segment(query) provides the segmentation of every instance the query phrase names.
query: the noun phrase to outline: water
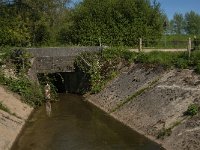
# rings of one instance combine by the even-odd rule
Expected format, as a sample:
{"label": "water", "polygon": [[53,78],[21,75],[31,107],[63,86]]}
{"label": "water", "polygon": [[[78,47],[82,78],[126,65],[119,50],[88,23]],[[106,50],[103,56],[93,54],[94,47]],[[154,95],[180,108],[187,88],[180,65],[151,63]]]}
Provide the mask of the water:
{"label": "water", "polygon": [[26,125],[21,134],[15,143],[12,150],[161,150],[160,146],[150,141],[144,137],[134,132],[129,128],[110,117],[100,110],[92,105],[82,100],[80,96],[69,94],[61,94],[59,97],[60,101],[52,104],[52,111],[50,116],[48,116],[45,110],[45,106],[41,107],[37,110],[35,112]]}

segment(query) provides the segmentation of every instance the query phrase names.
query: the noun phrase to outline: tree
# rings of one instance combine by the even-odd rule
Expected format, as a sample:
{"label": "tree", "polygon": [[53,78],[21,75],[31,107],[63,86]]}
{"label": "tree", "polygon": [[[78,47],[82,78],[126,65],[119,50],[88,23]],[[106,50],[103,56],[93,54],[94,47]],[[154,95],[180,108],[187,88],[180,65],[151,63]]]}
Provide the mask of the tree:
{"label": "tree", "polygon": [[193,11],[186,13],[185,16],[186,27],[185,28],[187,34],[194,35],[200,35],[200,15],[196,13]]}
{"label": "tree", "polygon": [[184,28],[185,30],[185,23],[183,15],[179,13],[175,13],[172,20],[171,20],[170,24],[172,27],[172,33],[176,34],[180,34],[178,35],[183,34],[185,33]]}
{"label": "tree", "polygon": [[152,6],[149,0],[85,0],[81,3],[75,7],[74,12],[72,17],[73,23],[72,25],[66,34],[61,36],[68,40],[65,42],[84,45],[99,45],[99,39],[101,39],[102,43],[110,45],[127,45],[132,46],[138,43],[138,37],[146,38],[154,40],[160,38],[162,34],[163,30],[163,20],[161,11],[159,3],[154,3]]}
{"label": "tree", "polygon": [[64,16],[68,13],[67,3],[71,1],[69,0],[13,0],[0,0],[0,28],[1,26],[0,35],[0,45],[23,46],[31,45],[35,45],[40,46],[49,43],[48,41],[57,34],[58,30],[60,26],[64,20]]}

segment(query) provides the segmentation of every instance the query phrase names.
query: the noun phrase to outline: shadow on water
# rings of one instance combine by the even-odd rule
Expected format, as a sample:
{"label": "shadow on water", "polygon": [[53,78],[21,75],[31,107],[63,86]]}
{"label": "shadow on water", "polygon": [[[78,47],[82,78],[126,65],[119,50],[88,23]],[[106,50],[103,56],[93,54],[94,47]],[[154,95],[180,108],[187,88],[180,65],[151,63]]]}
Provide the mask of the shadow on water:
{"label": "shadow on water", "polygon": [[159,150],[163,148],[153,142],[142,136],[134,132],[129,128],[120,123],[112,118],[108,116],[103,112],[97,108],[86,102],[82,100],[82,97],[76,95],[68,94],[60,94],[60,102],[54,103],[52,105],[52,111],[50,117],[46,113],[45,106],[38,109],[29,120],[15,143],[12,148],[12,150]]}

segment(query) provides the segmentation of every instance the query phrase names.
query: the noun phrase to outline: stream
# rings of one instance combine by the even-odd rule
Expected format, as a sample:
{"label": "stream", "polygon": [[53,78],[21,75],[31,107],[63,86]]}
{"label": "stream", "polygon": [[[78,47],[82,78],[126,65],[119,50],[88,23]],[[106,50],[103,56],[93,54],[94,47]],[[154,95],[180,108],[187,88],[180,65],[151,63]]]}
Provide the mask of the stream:
{"label": "stream", "polygon": [[21,133],[13,145],[12,150],[162,150],[161,146],[149,140],[143,136],[133,131],[132,130],[116,120],[112,118],[102,111],[91,104],[83,100],[81,96],[70,94],[59,94],[60,101],[51,104],[52,110],[50,116],[46,112],[45,105],[36,110],[27,122]]}

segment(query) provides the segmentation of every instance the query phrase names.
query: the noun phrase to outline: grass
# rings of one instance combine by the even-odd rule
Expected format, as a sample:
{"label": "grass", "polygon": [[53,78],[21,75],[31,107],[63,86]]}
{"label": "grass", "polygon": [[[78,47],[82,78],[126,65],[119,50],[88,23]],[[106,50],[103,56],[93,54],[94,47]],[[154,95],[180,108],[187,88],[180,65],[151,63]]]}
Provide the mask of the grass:
{"label": "grass", "polygon": [[10,110],[3,104],[2,103],[0,100],[0,109],[10,114],[11,114]]}
{"label": "grass", "polygon": [[164,137],[169,136],[171,135],[173,128],[174,128],[179,125],[181,124],[184,119],[183,120],[177,121],[173,123],[173,125],[167,128],[165,128],[161,129],[157,136],[158,139],[164,139]]}
{"label": "grass", "polygon": [[[82,58],[83,58],[93,66],[89,66],[86,64],[80,59],[76,59],[76,67],[77,67],[85,73],[89,78],[90,89],[92,93],[97,93],[102,90],[105,86],[107,82],[114,78],[119,72],[118,64],[123,63],[123,65],[129,65],[132,63],[138,63],[148,65],[151,67],[152,65],[156,66],[157,65],[162,66],[165,68],[172,68],[189,69],[193,69],[198,73],[200,74],[200,51],[192,51],[190,59],[187,52],[169,52],[153,51],[148,53],[140,52],[138,53],[129,51],[127,48],[121,47],[113,47],[109,48],[105,48],[101,54],[94,54],[86,53],[82,54]],[[98,62],[98,66],[97,64],[96,62]]]}

